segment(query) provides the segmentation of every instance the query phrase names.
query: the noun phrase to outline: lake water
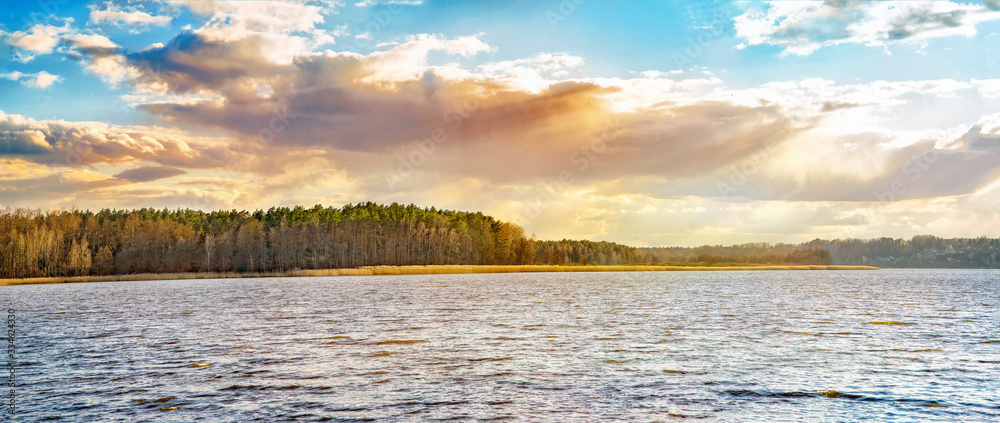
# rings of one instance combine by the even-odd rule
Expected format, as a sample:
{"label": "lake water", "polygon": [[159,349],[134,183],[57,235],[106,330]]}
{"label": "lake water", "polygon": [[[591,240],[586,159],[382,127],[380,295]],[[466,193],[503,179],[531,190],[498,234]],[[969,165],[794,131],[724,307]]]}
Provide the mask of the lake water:
{"label": "lake water", "polygon": [[695,418],[704,421],[1000,421],[1000,271],[952,270],[883,270],[877,271],[683,272],[442,275],[123,282],[0,287],[2,307],[17,309],[17,420],[186,422],[490,420],[551,421],[666,421]]}

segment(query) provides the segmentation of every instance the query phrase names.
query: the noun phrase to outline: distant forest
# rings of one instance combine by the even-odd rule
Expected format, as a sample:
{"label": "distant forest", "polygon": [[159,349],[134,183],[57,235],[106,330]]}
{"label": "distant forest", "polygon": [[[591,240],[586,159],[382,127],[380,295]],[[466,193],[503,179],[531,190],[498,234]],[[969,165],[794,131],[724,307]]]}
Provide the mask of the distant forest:
{"label": "distant forest", "polygon": [[542,241],[526,237],[522,227],[481,214],[412,206],[365,203],[334,207],[274,207],[264,211],[215,211],[138,209],[89,211],[63,210],[45,212],[23,209],[0,209],[0,278],[191,272],[257,272],[308,269],[349,268],[382,265],[624,265],[677,263],[707,265],[731,263],[778,264],[833,264],[830,252],[811,244],[795,247],[784,245],[753,249],[730,247],[686,249],[639,249],[616,243],[571,240]]}
{"label": "distant forest", "polygon": [[864,265],[891,268],[1000,268],[1000,239],[983,237],[975,238],[943,238],[927,235],[918,235],[909,240],[892,238],[816,240],[801,244],[789,244],[751,243],[728,246],[717,245],[688,248],[679,247],[642,249],[646,257],[651,262],[680,263],[693,261],[710,263],[716,261],[737,262],[751,258],[765,262],[789,254],[817,249],[828,252],[834,263],[840,265]]}

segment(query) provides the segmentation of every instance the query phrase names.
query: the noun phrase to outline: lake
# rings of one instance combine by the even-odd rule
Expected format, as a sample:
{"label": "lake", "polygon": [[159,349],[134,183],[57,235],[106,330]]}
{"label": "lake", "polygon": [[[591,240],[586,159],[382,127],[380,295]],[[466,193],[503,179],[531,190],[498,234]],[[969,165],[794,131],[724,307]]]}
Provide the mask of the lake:
{"label": "lake", "polygon": [[382,276],[125,282],[0,286],[3,307],[17,309],[17,420],[173,422],[495,420],[534,421],[851,421],[1000,421],[1000,270],[882,270],[870,271],[640,272]]}

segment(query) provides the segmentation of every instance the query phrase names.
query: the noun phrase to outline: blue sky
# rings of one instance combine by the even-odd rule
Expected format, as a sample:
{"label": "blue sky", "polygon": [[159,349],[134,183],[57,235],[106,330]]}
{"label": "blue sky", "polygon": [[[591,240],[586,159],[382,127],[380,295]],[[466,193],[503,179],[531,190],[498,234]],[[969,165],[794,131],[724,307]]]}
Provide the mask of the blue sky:
{"label": "blue sky", "polygon": [[689,2],[380,0],[279,2],[106,1],[53,1],[11,3],[0,15],[0,206],[40,208],[75,207],[264,208],[274,205],[392,201],[487,212],[518,223],[542,237],[605,239],[641,245],[688,245],[753,241],[796,242],[818,237],[910,236],[925,233],[947,236],[1000,235],[996,200],[1000,182],[1000,91],[996,49],[1000,41],[1000,2],[925,2]]}

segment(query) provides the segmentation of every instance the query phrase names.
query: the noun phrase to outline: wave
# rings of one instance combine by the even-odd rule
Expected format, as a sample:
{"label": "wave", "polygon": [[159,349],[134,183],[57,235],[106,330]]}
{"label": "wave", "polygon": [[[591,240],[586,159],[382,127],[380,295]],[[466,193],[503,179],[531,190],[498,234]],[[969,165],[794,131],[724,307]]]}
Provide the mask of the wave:
{"label": "wave", "polygon": [[428,342],[424,340],[386,340],[384,341],[380,341],[373,344],[376,345],[384,345],[405,344],[410,344]]}
{"label": "wave", "polygon": [[871,402],[906,403],[929,407],[940,407],[945,408],[949,406],[936,400],[917,399],[909,398],[885,398],[867,395],[846,393],[833,390],[821,391],[789,391],[785,392],[775,391],[731,390],[722,391],[723,393],[737,397],[772,398],[780,399],[793,398],[821,398],[842,399]]}

